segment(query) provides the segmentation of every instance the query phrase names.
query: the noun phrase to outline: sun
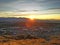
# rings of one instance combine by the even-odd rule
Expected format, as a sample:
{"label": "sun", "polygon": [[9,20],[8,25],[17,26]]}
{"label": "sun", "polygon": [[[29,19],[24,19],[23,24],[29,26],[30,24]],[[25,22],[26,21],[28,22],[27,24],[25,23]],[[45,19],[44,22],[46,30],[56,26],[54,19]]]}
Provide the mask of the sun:
{"label": "sun", "polygon": [[30,19],[33,20],[35,19],[35,16],[33,15],[31,15],[27,17]]}

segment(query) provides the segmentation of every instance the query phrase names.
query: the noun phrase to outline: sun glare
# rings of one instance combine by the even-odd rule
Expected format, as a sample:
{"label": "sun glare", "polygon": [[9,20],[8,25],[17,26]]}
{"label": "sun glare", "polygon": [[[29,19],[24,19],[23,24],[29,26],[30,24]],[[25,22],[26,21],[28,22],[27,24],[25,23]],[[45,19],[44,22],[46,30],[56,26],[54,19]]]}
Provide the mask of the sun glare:
{"label": "sun glare", "polygon": [[35,16],[33,15],[31,15],[27,17],[30,19],[33,20],[35,19]]}

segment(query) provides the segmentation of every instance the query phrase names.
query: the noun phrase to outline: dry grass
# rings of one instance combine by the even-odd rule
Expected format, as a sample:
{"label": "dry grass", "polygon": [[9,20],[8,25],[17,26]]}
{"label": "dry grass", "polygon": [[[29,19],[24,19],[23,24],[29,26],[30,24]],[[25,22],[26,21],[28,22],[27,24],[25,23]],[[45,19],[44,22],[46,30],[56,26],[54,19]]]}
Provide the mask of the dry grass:
{"label": "dry grass", "polygon": [[46,41],[45,39],[41,38],[37,39],[31,39],[19,40],[13,40],[6,42],[0,42],[0,45],[60,45],[60,40],[59,40],[56,38],[49,40],[51,41]]}

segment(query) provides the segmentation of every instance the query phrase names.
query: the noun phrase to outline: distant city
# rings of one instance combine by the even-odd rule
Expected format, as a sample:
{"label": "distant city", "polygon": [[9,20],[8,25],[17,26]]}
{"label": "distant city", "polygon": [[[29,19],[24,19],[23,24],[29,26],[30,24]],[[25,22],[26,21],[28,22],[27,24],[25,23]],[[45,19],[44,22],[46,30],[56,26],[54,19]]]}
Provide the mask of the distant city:
{"label": "distant city", "polygon": [[[0,42],[3,42],[1,43],[8,41],[6,42],[10,41],[11,42],[11,41],[15,42],[13,40],[17,40],[15,41],[16,43],[18,39],[19,40],[25,40],[29,39],[33,41],[32,39],[36,40],[34,39],[40,40],[40,38],[45,39],[47,41],[49,41],[53,39],[51,38],[56,38],[58,40],[59,39],[60,41],[60,20],[39,20],[37,19],[31,20],[27,18],[0,18]],[[10,43],[6,43],[9,44],[10,44]],[[58,44],[60,44],[59,42]],[[14,43],[13,42],[13,44],[14,44]],[[2,45],[3,45],[3,44],[2,43]]]}

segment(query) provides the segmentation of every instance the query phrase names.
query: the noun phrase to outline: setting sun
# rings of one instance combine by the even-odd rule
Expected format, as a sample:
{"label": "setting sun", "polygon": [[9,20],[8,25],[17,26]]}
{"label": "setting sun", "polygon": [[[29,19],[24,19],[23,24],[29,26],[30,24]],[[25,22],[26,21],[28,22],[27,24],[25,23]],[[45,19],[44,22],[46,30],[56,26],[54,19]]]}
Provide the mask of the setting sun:
{"label": "setting sun", "polygon": [[31,15],[27,17],[30,19],[33,20],[35,19],[35,16],[33,15]]}

